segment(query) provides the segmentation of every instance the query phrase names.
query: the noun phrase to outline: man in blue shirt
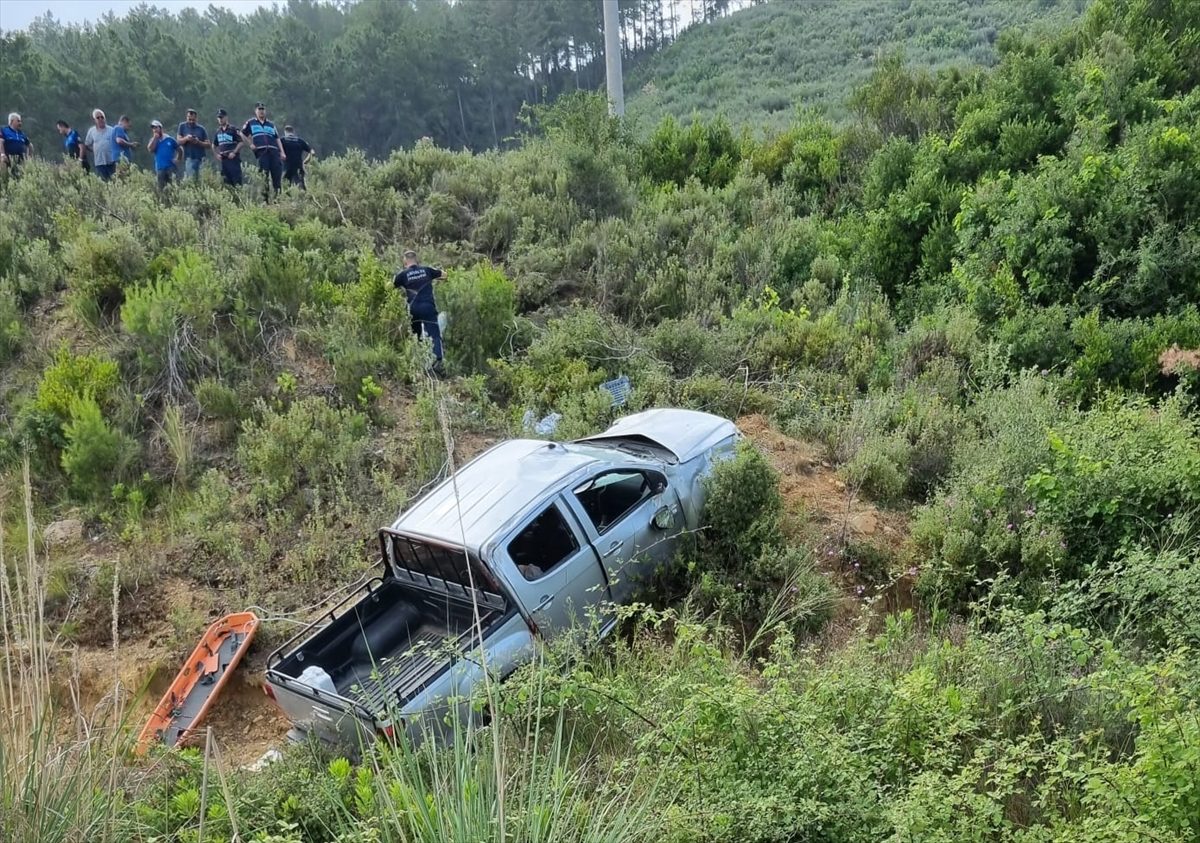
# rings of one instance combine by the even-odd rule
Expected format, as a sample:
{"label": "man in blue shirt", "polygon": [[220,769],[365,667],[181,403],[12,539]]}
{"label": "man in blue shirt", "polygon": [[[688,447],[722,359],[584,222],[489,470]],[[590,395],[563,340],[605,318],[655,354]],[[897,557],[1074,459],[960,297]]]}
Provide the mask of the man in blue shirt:
{"label": "man in blue shirt", "polygon": [[58,120],[56,124],[57,130],[64,139],[64,150],[67,157],[72,161],[81,162],[85,172],[89,170],[88,163],[82,151],[82,141],[77,131],[70,127],[66,120]]}
{"label": "man in blue shirt", "polygon": [[32,144],[22,130],[22,119],[19,113],[13,112],[8,115],[8,121],[6,126],[0,128],[0,137],[2,141],[0,148],[0,167],[8,167],[14,176],[18,175],[19,168],[27,156],[32,154],[33,150]]}
{"label": "man in blue shirt", "polygon": [[218,125],[214,137],[214,143],[216,155],[220,163],[221,172],[224,182],[231,186],[240,186],[243,182],[243,177],[240,153],[243,142],[241,134],[235,126],[228,121],[227,111],[221,107],[217,112]]}
{"label": "man in blue shirt", "polygon": [[442,269],[418,265],[416,252],[408,249],[404,254],[404,269],[394,276],[393,284],[397,288],[405,291],[410,313],[412,330],[417,337],[427,336],[432,342],[435,360],[434,371],[438,373],[442,371],[443,350],[437,309],[433,291],[434,281],[443,277]]}
{"label": "man in blue shirt", "polygon": [[[280,193],[283,164],[287,157],[274,124],[266,118],[266,109],[264,103],[260,102],[255,105],[255,116],[246,122],[242,128],[242,133],[250,145],[256,157],[260,171],[263,173],[264,181],[269,178],[275,194]],[[264,183],[264,196],[270,188]]]}
{"label": "man in blue shirt", "polygon": [[186,112],[186,119],[178,125],[177,140],[184,152],[184,179],[199,180],[201,166],[207,155],[206,150],[212,146],[205,128],[197,123],[197,113],[195,109],[188,108]]}
{"label": "man in blue shirt", "polygon": [[158,187],[164,189],[177,175],[176,159],[180,150],[180,146],[176,138],[164,133],[162,123],[155,119],[151,124],[152,137],[146,147],[154,156]]}
{"label": "man in blue shirt", "polygon": [[125,162],[131,165],[133,161],[134,142],[129,138],[128,131],[130,127],[130,120],[128,116],[121,115],[116,126],[113,131],[113,141],[117,155],[117,163]]}

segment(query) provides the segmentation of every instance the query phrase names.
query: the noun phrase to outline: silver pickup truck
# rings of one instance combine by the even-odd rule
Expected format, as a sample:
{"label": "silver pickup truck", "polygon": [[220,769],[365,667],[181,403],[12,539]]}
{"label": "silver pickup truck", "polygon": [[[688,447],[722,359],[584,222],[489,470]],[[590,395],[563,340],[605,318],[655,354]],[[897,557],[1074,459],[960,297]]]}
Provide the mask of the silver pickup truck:
{"label": "silver pickup truck", "polygon": [[677,409],[655,409],[624,417],[603,433],[566,444],[522,439],[502,442],[477,457],[415,503],[379,534],[381,571],[335,608],[277,649],[268,659],[265,690],[293,724],[292,739],[308,734],[353,747],[378,733],[421,738],[428,730],[441,731],[451,706],[463,706],[485,671],[501,679],[532,658],[537,637],[549,639],[578,624],[597,622],[602,636],[614,626],[612,606],[628,601],[642,578],[671,557],[680,533],[700,526],[704,491],[702,480],[714,462],[732,455],[740,435],[732,422],[706,413]]}

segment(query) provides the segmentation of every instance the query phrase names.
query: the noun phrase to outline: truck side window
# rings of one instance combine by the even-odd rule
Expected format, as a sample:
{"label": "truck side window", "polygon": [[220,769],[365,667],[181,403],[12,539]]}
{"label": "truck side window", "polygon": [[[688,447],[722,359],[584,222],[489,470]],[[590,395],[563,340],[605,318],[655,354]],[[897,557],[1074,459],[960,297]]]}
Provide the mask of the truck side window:
{"label": "truck side window", "polygon": [[565,560],[577,551],[579,546],[574,535],[557,506],[552,504],[544,510],[507,545],[508,554],[526,580],[536,580]]}
{"label": "truck side window", "polygon": [[613,471],[598,476],[574,490],[574,494],[590,518],[598,533],[603,533],[637,505],[652,494],[652,488],[646,475],[639,471]]}

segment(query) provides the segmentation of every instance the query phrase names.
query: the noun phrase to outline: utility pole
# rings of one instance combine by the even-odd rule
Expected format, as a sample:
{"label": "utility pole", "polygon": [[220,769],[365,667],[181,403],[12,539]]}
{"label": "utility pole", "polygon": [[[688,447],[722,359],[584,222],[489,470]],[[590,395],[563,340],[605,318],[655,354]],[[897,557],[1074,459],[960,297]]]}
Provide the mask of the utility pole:
{"label": "utility pole", "polygon": [[603,15],[605,35],[605,51],[607,78],[607,85],[610,113],[619,116],[624,116],[624,104],[621,47],[618,0],[603,0]]}

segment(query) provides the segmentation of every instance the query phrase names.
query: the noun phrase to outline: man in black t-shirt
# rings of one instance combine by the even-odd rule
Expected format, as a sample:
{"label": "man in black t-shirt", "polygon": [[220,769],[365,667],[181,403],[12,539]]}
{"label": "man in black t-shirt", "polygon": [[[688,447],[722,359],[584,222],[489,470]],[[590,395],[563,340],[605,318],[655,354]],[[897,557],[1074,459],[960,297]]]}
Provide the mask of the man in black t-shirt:
{"label": "man in black t-shirt", "polygon": [[306,190],[304,165],[316,154],[311,146],[302,138],[296,135],[294,128],[290,125],[285,125],[281,144],[286,156],[284,175],[288,182]]}
{"label": "man in black t-shirt", "polygon": [[241,134],[235,126],[229,122],[227,110],[220,108],[216,113],[218,124],[213,137],[213,147],[220,164],[220,169],[224,182],[231,186],[239,186],[244,182],[240,155],[240,150],[244,142]]}
{"label": "man in black t-shirt", "polygon": [[409,250],[404,253],[404,268],[394,276],[394,287],[404,290],[409,306],[412,330],[417,337],[428,336],[432,343],[435,360],[434,371],[441,372],[443,350],[437,309],[433,292],[433,282],[444,276],[441,269],[419,265],[415,251]]}
{"label": "man in black t-shirt", "polygon": [[241,132],[255,154],[259,168],[265,179],[269,178],[270,186],[264,185],[264,195],[272,186],[276,195],[281,187],[281,179],[283,163],[286,159],[286,154],[280,142],[277,130],[272,122],[266,119],[265,103],[260,102],[255,105],[255,116],[246,122],[242,128]]}

